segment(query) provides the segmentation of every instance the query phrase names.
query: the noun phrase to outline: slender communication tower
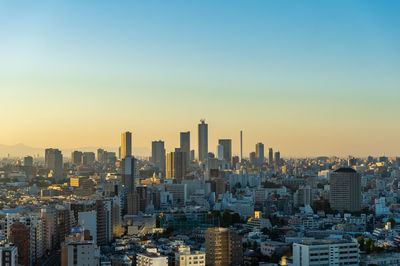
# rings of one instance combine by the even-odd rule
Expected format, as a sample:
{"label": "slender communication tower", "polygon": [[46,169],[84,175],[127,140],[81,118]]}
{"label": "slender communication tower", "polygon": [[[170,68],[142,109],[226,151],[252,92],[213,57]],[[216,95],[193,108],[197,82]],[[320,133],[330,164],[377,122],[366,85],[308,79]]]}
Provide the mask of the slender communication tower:
{"label": "slender communication tower", "polygon": [[240,161],[243,162],[243,156],[242,158],[243,154],[243,148],[242,150],[243,146],[243,133],[241,129],[240,134]]}

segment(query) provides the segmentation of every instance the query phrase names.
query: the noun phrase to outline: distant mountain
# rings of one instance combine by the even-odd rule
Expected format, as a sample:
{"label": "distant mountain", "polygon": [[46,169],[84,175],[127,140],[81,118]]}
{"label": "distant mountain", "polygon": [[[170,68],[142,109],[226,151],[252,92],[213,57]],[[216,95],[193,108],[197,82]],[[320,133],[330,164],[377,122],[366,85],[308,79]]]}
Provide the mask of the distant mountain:
{"label": "distant mountain", "polygon": [[5,157],[9,155],[12,157],[20,157],[24,156],[29,155],[33,156],[38,154],[43,156],[44,152],[44,149],[27,146],[21,143],[13,145],[6,145],[0,144],[0,157]]}
{"label": "distant mountain", "polygon": [[[9,155],[12,157],[21,157],[29,155],[31,156],[35,156],[39,155],[40,157],[44,157],[44,152],[45,148],[39,148],[31,147],[21,143],[13,145],[6,145],[0,144],[0,157],[6,157]],[[71,149],[61,149],[64,157],[70,157],[72,151],[77,150],[85,152],[96,152],[97,148],[102,148],[108,151],[112,152],[116,152],[118,157],[118,147],[78,147]],[[139,156],[150,156],[150,149],[146,147],[133,147],[133,151],[134,155]],[[48,147],[51,148],[58,148],[56,147]]]}

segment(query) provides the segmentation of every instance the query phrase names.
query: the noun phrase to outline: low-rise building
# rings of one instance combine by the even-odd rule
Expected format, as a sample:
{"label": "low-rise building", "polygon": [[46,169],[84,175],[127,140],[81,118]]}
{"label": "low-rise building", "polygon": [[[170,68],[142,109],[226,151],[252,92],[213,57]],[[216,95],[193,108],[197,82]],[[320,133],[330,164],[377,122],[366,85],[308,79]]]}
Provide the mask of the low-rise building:
{"label": "low-rise building", "polygon": [[177,251],[175,254],[175,265],[178,266],[194,266],[192,265],[201,266],[205,266],[205,254],[204,252],[196,251],[192,251],[191,252],[190,247],[181,245],[182,246],[179,246]]}
{"label": "low-rise building", "polygon": [[137,254],[136,259],[136,265],[139,266],[151,266],[149,265],[156,266],[168,266],[168,258],[167,256],[163,256],[159,253],[158,252],[156,248],[147,248],[145,252]]}
{"label": "low-rise building", "polygon": [[293,261],[294,265],[300,265],[304,266],[319,265],[319,266],[326,265],[326,266],[333,265],[359,265],[360,260],[359,249],[358,243],[350,241],[344,240],[317,240],[313,241],[303,241],[300,243],[293,243]]}

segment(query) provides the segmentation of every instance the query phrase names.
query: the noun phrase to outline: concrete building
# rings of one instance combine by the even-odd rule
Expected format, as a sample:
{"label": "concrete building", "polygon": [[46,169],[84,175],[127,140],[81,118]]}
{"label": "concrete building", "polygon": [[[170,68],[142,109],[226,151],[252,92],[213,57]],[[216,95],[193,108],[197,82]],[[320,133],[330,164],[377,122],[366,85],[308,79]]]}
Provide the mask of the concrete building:
{"label": "concrete building", "polygon": [[99,250],[92,240],[84,236],[86,232],[83,233],[79,231],[80,229],[75,230],[79,230],[73,235],[66,237],[61,249],[61,266],[90,265],[96,266],[100,265],[99,260],[100,254]]}
{"label": "concrete building", "polygon": [[176,205],[181,206],[185,205],[185,204],[187,200],[187,185],[185,184],[166,184],[165,187],[165,191],[170,193],[171,194],[172,194],[173,199],[173,203]]}
{"label": "concrete building", "polygon": [[175,266],[194,266],[192,265],[201,266],[205,266],[206,264],[205,252],[195,251],[191,251],[189,246],[184,246],[182,245],[177,248],[177,250],[175,254]]}
{"label": "concrete building", "polygon": [[360,260],[358,243],[345,240],[330,240],[332,241],[323,240],[319,241],[315,240],[308,241],[306,240],[299,243],[293,243],[293,265],[309,266],[316,265],[322,266],[323,265],[329,266],[332,265],[359,265]]}
{"label": "concrete building", "polygon": [[56,205],[55,207],[49,207],[41,210],[41,216],[43,223],[43,227],[44,247],[46,251],[54,251],[60,248],[60,243],[64,240],[65,236],[69,234],[71,229],[71,221],[70,210],[64,206],[60,205]]}
{"label": "concrete building", "polygon": [[31,221],[31,251],[31,256],[34,263],[34,264],[42,258],[44,254],[44,247],[45,243],[44,242],[43,221],[41,220],[39,215],[33,215]]}
{"label": "concrete building", "polygon": [[224,146],[220,144],[218,144],[217,147],[217,156],[218,160],[223,160],[224,158]]}
{"label": "concrete building", "polygon": [[168,258],[167,256],[163,256],[159,253],[158,252],[156,248],[148,248],[147,247],[146,252],[137,254],[136,259],[136,265],[139,266],[168,266]]}
{"label": "concrete building", "polygon": [[230,163],[231,162],[232,154],[232,140],[230,139],[219,139],[218,143],[223,146],[223,158],[226,162]]}
{"label": "concrete building", "polygon": [[97,148],[97,161],[101,163],[104,163],[105,159],[105,157],[104,159],[105,155],[106,151],[103,149],[99,148],[98,150]]}
{"label": "concrete building", "polygon": [[128,226],[127,234],[130,235],[140,236],[144,236],[148,234],[152,234],[154,231],[156,227],[156,216],[154,215],[147,215],[141,216],[143,215],[139,216],[134,216],[131,220],[132,224]]}
{"label": "concrete building", "polygon": [[206,246],[206,265],[216,265],[224,266],[222,265],[241,264],[242,262],[242,241],[240,236],[226,228],[217,227],[215,228],[208,228],[205,234]]}
{"label": "concrete building", "polygon": [[301,186],[294,194],[294,202],[295,206],[300,206],[302,207],[308,205],[312,206],[312,190],[310,186],[308,185],[303,185],[305,186]]}
{"label": "concrete building", "polygon": [[249,160],[251,164],[256,164],[257,160],[256,159],[256,153],[255,152],[251,152],[249,155]]}
{"label": "concrete building", "polygon": [[147,206],[147,187],[145,186],[139,186],[135,188],[135,192],[128,195],[127,201],[127,214],[130,215],[136,215],[140,212],[145,212],[145,210]]}
{"label": "concrete building", "polygon": [[121,180],[125,190],[127,194],[128,195],[135,192],[136,181],[138,174],[137,163],[136,159],[132,156],[124,156],[121,162]]}
{"label": "concrete building", "polygon": [[61,180],[63,177],[63,156],[60,150],[56,149],[51,149],[51,148],[45,150],[45,162],[46,168],[52,171],[53,177],[57,180]]}
{"label": "concrete building", "polygon": [[244,226],[247,230],[255,232],[260,232],[265,228],[272,230],[272,225],[269,219],[265,218],[262,217],[260,211],[255,211],[253,216],[248,219],[246,224]]}
{"label": "concrete building", "polygon": [[333,210],[344,211],[348,211],[353,212],[361,210],[361,178],[359,174],[354,170],[350,168],[341,168],[332,172],[330,179],[330,205]]}
{"label": "concrete building", "polygon": [[179,183],[184,179],[186,172],[186,164],[185,153],[181,151],[181,149],[176,148],[174,152],[171,152],[167,153],[166,160],[166,178],[169,179],[176,179]]}
{"label": "concrete building", "polygon": [[274,254],[281,255],[291,249],[291,244],[289,243],[280,242],[276,241],[269,240],[267,241],[261,242],[260,249],[262,255],[270,257]]}
{"label": "concrete building", "polygon": [[15,246],[6,245],[4,246],[0,246],[0,266],[15,266],[20,265],[18,262],[18,248]]}
{"label": "concrete building", "polygon": [[95,153],[93,152],[84,152],[82,155],[82,165],[87,166],[88,166],[92,165],[95,161]]}
{"label": "concrete building", "polygon": [[97,215],[96,211],[89,211],[87,212],[79,212],[78,214],[79,226],[90,232],[90,237],[91,235],[94,244],[97,244]]}
{"label": "concrete building", "polygon": [[76,165],[81,165],[82,161],[82,155],[83,155],[81,151],[73,151],[71,154],[71,164]]}
{"label": "concrete building", "polygon": [[280,152],[278,151],[279,152],[275,152],[274,159],[274,169],[277,170],[278,170],[281,165]]}
{"label": "concrete building", "polygon": [[128,156],[132,156],[132,133],[127,131],[121,134],[121,159],[123,159]]}
{"label": "concrete building", "polygon": [[17,222],[12,225],[11,224],[11,229],[10,242],[18,248],[18,264],[20,265],[29,266],[31,265],[30,246],[31,241],[30,240],[30,230],[28,226],[22,223]]}
{"label": "concrete building", "polygon": [[273,149],[271,148],[269,148],[268,158],[268,162],[269,166],[273,166]]}
{"label": "concrete building", "polygon": [[205,120],[201,120],[200,123],[199,125],[198,123],[198,158],[201,163],[202,162],[206,160],[208,156],[208,124],[205,123]]}
{"label": "concrete building", "polygon": [[256,160],[258,165],[262,165],[264,162],[264,156],[265,158],[264,149],[264,144],[262,143],[257,143],[256,146]]}
{"label": "concrete building", "polygon": [[385,197],[375,198],[375,215],[378,216],[386,215],[390,215],[392,214],[389,209],[390,208],[386,206],[386,199]]}
{"label": "concrete building", "polygon": [[33,157],[29,156],[25,156],[27,157],[24,157],[24,166],[27,167],[32,167],[33,165]]}
{"label": "concrete building", "polygon": [[180,132],[180,148],[183,153],[184,153],[184,157],[186,161],[185,163],[186,167],[188,167],[190,162],[190,133],[189,131],[187,132]]}
{"label": "concrete building", "polygon": [[164,141],[158,140],[160,141],[153,141],[152,144],[152,154],[151,161],[154,165],[156,167],[163,173],[165,173],[165,155],[166,153],[164,145]]}

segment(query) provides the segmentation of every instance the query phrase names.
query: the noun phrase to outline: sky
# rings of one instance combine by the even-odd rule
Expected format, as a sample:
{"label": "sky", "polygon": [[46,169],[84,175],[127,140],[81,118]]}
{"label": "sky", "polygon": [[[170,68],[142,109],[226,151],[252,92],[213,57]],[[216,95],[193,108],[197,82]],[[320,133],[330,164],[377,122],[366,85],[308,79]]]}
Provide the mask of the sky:
{"label": "sky", "polygon": [[400,147],[400,102],[400,2],[359,0],[327,1],[314,0],[300,1],[225,0],[179,1],[58,1],[0,0],[0,144],[10,145],[20,143],[35,147],[58,147],[62,149],[93,146],[119,147],[121,131],[133,131],[133,146],[150,149],[152,140],[165,140],[167,151],[179,146],[179,131],[191,131],[191,147],[197,150],[197,125],[200,119],[205,119],[209,125],[209,150],[215,152],[218,138],[233,138],[233,154],[239,154],[239,131],[244,130],[244,154],[254,151],[257,141],[280,151],[283,157],[295,156],[337,155],[342,156],[399,155]]}

